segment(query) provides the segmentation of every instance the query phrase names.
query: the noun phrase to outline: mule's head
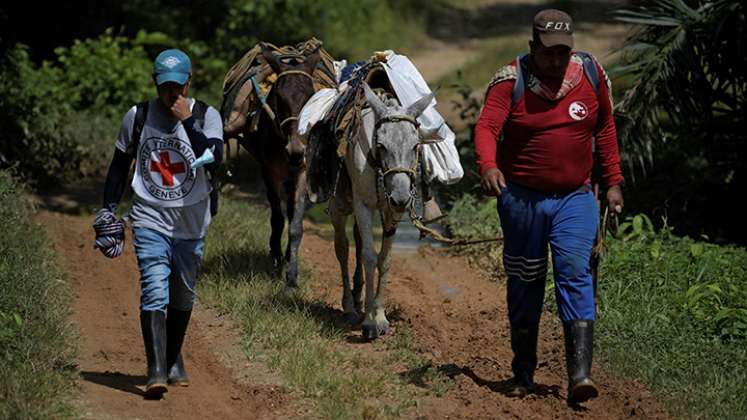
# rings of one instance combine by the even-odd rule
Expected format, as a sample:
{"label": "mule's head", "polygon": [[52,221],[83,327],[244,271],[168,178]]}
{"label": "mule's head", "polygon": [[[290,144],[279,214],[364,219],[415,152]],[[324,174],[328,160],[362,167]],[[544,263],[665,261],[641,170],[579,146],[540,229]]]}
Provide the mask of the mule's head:
{"label": "mule's head", "polygon": [[299,113],[307,101],[315,92],[312,75],[320,59],[320,54],[318,50],[308,56],[304,60],[300,57],[292,57],[284,60],[275,55],[268,49],[263,49],[262,54],[277,76],[276,80],[267,98],[267,103],[275,114],[276,119],[274,123],[277,130],[285,142],[285,148],[289,159],[289,163],[293,166],[301,166],[304,162],[305,145],[303,139],[297,132]]}
{"label": "mule's head", "polygon": [[363,86],[366,98],[375,115],[375,122],[373,138],[374,156],[384,176],[384,186],[387,203],[394,211],[403,212],[412,204],[415,194],[415,182],[420,169],[420,150],[421,143],[416,118],[426,109],[433,99],[434,93],[425,96],[405,109],[401,107],[396,99],[389,97],[385,94],[380,97],[372,91],[364,81]]}

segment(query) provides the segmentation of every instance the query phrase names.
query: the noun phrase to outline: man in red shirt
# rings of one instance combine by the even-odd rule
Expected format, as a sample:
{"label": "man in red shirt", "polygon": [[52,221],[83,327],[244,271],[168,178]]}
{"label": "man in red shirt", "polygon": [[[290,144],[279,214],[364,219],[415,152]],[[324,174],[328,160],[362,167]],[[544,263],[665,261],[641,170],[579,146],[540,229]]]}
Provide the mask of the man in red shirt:
{"label": "man in red shirt", "polygon": [[548,244],[551,251],[557,303],[564,330],[569,385],[567,398],[570,405],[598,396],[598,390],[591,378],[592,343],[595,312],[590,260],[593,243],[597,233],[599,210],[590,186],[594,159],[600,167],[610,209],[620,213],[623,203],[620,185],[623,181],[613,116],[609,82],[602,68],[591,55],[573,51],[573,23],[571,17],[562,11],[549,9],[539,12],[534,19],[530,53],[517,59],[499,71],[488,88],[484,106],[475,129],[475,144],[482,185],[487,194],[498,196],[498,211],[505,239],[503,262],[508,278],[507,291],[513,360],[514,385],[511,394],[521,397],[534,390],[533,376],[537,363],[537,339],[547,271]]}

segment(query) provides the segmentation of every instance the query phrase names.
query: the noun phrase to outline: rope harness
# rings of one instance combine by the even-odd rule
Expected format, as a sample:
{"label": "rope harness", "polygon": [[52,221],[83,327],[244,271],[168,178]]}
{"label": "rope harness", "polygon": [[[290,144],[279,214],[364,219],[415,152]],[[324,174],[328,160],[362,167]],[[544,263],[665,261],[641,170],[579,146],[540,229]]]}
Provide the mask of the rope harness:
{"label": "rope harness", "polygon": [[[469,240],[462,238],[447,238],[434,229],[427,227],[423,222],[422,217],[417,215],[414,204],[418,196],[416,181],[420,174],[421,146],[439,141],[420,141],[416,149],[416,157],[411,167],[399,167],[387,168],[378,156],[372,156],[370,164],[376,170],[377,178],[376,186],[378,199],[386,203],[387,208],[391,211],[390,194],[384,181],[386,176],[401,173],[407,174],[410,179],[411,190],[410,194],[412,199],[408,207],[408,214],[412,223],[421,233],[421,237],[430,236],[436,241],[454,246],[476,244],[489,242],[502,241],[501,237],[473,240]],[[374,128],[373,150],[378,150],[378,130],[383,124],[390,123],[408,122],[418,129],[420,125],[415,118],[407,115],[390,115],[377,121]],[[380,212],[384,237],[392,236],[396,230],[396,221],[391,221],[391,226],[385,223],[383,212]]]}
{"label": "rope harness", "polygon": [[[385,176],[401,173],[407,174],[410,179],[410,193],[411,199],[409,209],[413,208],[412,203],[416,200],[417,196],[416,180],[419,174],[420,149],[419,145],[416,149],[416,157],[414,163],[411,167],[400,167],[386,168],[384,164],[377,154],[371,157],[370,162],[376,173],[376,191],[378,199],[384,202],[391,213],[391,204],[389,199],[392,194],[386,189]],[[382,118],[375,123],[373,137],[373,151],[378,151],[378,130],[384,124],[406,122],[412,124],[417,131],[419,124],[415,118],[407,115],[392,115]],[[396,231],[396,225],[397,221],[392,221],[391,227],[386,224],[384,218],[384,213],[380,212],[382,228],[384,237],[391,237]]]}
{"label": "rope harness", "polygon": [[[411,167],[400,167],[386,168],[378,156],[371,156],[370,160],[371,166],[375,169],[377,177],[376,187],[379,200],[385,202],[387,207],[391,212],[390,194],[384,181],[386,176],[401,173],[407,174],[410,179],[411,190],[410,194],[412,199],[408,207],[408,211],[411,222],[421,233],[421,237],[430,236],[436,241],[454,246],[458,246],[501,241],[502,237],[484,239],[470,240],[463,238],[447,238],[434,229],[427,227],[423,222],[422,217],[417,215],[413,202],[417,201],[418,194],[416,181],[420,173],[421,145],[435,143],[443,140],[427,141],[421,140],[416,149],[416,157]],[[373,145],[373,150],[378,150],[378,130],[383,124],[390,123],[408,122],[418,129],[420,125],[415,118],[408,115],[390,115],[377,121],[374,128]],[[384,238],[391,236],[396,232],[396,221],[391,221],[391,225],[386,225],[383,212],[380,212]]]}

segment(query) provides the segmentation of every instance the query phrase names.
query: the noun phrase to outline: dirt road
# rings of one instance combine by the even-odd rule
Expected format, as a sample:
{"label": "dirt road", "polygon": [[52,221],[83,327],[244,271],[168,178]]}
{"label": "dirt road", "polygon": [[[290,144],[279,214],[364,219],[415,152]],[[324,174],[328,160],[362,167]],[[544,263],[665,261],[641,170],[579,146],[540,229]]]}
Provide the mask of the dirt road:
{"label": "dirt road", "polygon": [[78,366],[80,373],[81,405],[87,419],[243,419],[296,418],[304,415],[304,411],[291,401],[288,393],[275,376],[261,365],[249,364],[240,346],[240,333],[226,320],[198,304],[195,309],[186,339],[184,359],[194,386],[171,388],[162,401],[147,401],[142,396],[145,380],[145,357],[139,323],[139,273],[130,240],[123,257],[112,260],[106,259],[96,250],[92,249],[92,233],[89,219],[44,211],[35,219],[45,227],[58,255],[58,262],[65,271],[74,293],[73,320],[81,334]]}
{"label": "dirt road", "polygon": [[[617,380],[594,365],[594,377],[601,386],[601,396],[579,410],[570,408],[565,404],[566,384],[562,330],[554,314],[544,312],[540,335],[540,363],[535,377],[540,392],[523,400],[509,398],[505,394],[511,373],[511,354],[504,283],[470,267],[466,258],[446,255],[445,251],[421,247],[417,252],[394,252],[388,287],[388,313],[396,312],[396,317],[392,317],[394,331],[381,340],[393,340],[399,328],[406,328],[413,334],[419,352],[436,367],[454,380],[454,386],[442,397],[431,397],[418,401],[417,409],[412,413],[413,418],[441,419],[508,418],[530,419],[569,418],[619,419],[632,417],[661,419],[668,417],[649,392],[639,384]],[[320,236],[314,226],[308,226],[302,247],[302,260],[313,269],[316,279],[324,279],[317,287],[329,287],[329,305],[340,309],[341,290],[338,265],[330,242]],[[404,376],[413,377],[413,372],[398,372]]]}
{"label": "dirt road", "polygon": [[[248,364],[240,346],[240,334],[225,320],[203,307],[197,306],[187,339],[185,358],[195,386],[170,390],[163,401],[147,401],[142,398],[145,365],[138,319],[138,273],[132,249],[128,248],[122,258],[107,260],[91,247],[89,219],[44,211],[36,218],[48,231],[75,294],[73,321],[79,326],[81,349],[78,363],[81,374],[82,406],[87,418],[173,418],[186,419],[209,418],[280,418],[303,417],[309,413],[294,399],[275,375],[260,365]],[[455,382],[443,397],[430,396],[421,398],[411,418],[629,418],[666,418],[664,412],[646,389],[638,384],[616,380],[595,365],[594,375],[603,388],[601,397],[587,404],[584,410],[573,410],[565,405],[565,370],[560,329],[553,314],[545,314],[541,331],[540,362],[537,374],[539,393],[524,400],[511,399],[504,395],[510,374],[510,350],[503,285],[481,272],[471,269],[466,259],[447,255],[442,251],[423,248],[416,252],[398,252],[393,259],[389,295],[389,312],[393,314],[393,331],[381,340],[393,340],[399,328],[407,328],[413,336],[419,353]],[[314,225],[307,224],[307,232],[302,245],[302,259],[314,273],[315,287],[327,295],[331,308],[339,308],[340,291],[338,270],[331,244]],[[396,372],[408,377],[417,378],[417,372]]]}

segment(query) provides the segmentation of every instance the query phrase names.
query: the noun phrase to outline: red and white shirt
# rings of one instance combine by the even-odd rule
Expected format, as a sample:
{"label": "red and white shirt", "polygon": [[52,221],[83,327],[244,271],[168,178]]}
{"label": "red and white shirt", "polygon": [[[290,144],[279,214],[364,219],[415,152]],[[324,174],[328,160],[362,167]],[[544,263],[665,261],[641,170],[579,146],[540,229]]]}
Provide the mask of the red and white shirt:
{"label": "red and white shirt", "polygon": [[[590,181],[593,162],[592,149],[593,138],[596,137],[596,157],[599,161],[604,182],[607,187],[619,184],[623,181],[616,133],[608,85],[604,81],[604,70],[597,64],[600,80],[598,93],[585,77],[563,97],[555,101],[550,101],[536,94],[530,89],[525,89],[523,97],[512,107],[512,93],[515,79],[504,80],[495,84],[489,88],[483,108],[475,129],[475,142],[477,161],[481,173],[491,168],[499,168],[507,181],[548,193],[561,193],[573,190]],[[553,86],[552,82],[541,80],[547,86],[558,87],[560,80]],[[504,134],[503,141],[497,142],[500,133]]]}

